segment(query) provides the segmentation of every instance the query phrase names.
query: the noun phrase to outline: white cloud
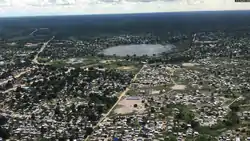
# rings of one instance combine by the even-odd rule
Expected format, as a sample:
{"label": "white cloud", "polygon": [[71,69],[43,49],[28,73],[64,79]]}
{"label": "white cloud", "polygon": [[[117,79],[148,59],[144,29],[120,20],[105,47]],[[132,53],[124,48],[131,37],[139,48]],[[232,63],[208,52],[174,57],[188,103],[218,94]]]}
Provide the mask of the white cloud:
{"label": "white cloud", "polygon": [[[23,16],[28,16],[51,15],[73,15],[96,14],[107,14],[130,13],[136,13],[159,12],[171,12],[194,11],[203,11],[226,10],[250,10],[250,3],[235,3],[234,0],[153,0],[146,0],[152,2],[138,2],[141,0],[136,0],[137,2],[130,2],[135,0],[121,0],[120,4],[108,2],[106,3],[102,0],[98,1],[96,0],[69,0],[66,3],[65,0],[56,0],[57,6],[48,5],[50,4],[44,0],[12,0],[12,7],[1,7],[0,17]],[[68,5],[59,5],[61,4],[70,4]],[[38,7],[39,5],[43,5],[43,7]],[[30,5],[38,5],[36,7]],[[97,4],[101,2],[101,4]]]}

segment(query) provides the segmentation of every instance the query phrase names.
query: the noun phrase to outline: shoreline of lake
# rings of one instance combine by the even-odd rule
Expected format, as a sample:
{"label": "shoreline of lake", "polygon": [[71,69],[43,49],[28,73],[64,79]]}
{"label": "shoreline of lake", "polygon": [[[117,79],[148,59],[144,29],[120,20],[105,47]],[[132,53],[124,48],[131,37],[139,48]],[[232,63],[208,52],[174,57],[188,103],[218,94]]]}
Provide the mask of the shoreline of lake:
{"label": "shoreline of lake", "polygon": [[129,55],[129,56],[133,56],[135,54],[137,56],[141,56],[145,55],[150,56],[154,56],[154,53],[156,56],[164,52],[170,52],[175,46],[171,44],[164,45],[158,44],[143,44],[137,45],[131,44],[133,45],[123,45],[115,46],[105,49],[99,53],[103,53],[105,55],[109,56],[114,55],[123,57]]}

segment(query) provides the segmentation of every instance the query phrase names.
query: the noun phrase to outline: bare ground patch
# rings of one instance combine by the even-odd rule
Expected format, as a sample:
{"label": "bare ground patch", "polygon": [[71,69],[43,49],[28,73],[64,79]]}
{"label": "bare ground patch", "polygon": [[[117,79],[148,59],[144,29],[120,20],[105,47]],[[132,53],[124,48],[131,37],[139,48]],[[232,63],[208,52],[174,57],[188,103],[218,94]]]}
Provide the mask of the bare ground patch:
{"label": "bare ground patch", "polygon": [[171,87],[173,90],[185,90],[186,89],[186,85],[175,85]]}
{"label": "bare ground patch", "polygon": [[183,63],[182,66],[187,67],[193,67],[199,65],[198,63]]}
{"label": "bare ground patch", "polygon": [[132,66],[120,66],[122,67],[118,67],[117,69],[122,70],[133,70],[135,68]]}
{"label": "bare ground patch", "polygon": [[[114,111],[116,114],[127,114],[131,113],[135,111],[138,113],[143,113],[145,109],[144,106],[141,101],[143,100],[141,98],[137,99],[129,99],[129,97],[126,97],[122,99],[119,103],[117,107]],[[138,107],[134,107],[135,103],[137,106]]]}

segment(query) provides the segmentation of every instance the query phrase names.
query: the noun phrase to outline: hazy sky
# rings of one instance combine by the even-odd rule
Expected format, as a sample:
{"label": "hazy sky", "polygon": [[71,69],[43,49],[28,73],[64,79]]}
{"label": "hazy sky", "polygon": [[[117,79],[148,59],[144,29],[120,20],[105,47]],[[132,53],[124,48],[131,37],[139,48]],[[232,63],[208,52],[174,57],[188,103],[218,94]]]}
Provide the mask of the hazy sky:
{"label": "hazy sky", "polygon": [[[0,17],[26,16],[52,15],[73,15],[96,14],[105,14],[128,13],[136,13],[159,12],[167,12],[190,11],[203,11],[226,10],[250,10],[250,3],[244,2],[246,3],[235,3],[234,0],[153,0],[118,0],[121,1],[118,5],[110,2],[108,3],[100,3],[100,1],[119,1],[117,0],[57,0],[12,0],[10,3],[10,0],[0,0]],[[152,2],[137,2],[139,1],[154,1]],[[53,1],[57,3],[57,5],[52,5]]]}

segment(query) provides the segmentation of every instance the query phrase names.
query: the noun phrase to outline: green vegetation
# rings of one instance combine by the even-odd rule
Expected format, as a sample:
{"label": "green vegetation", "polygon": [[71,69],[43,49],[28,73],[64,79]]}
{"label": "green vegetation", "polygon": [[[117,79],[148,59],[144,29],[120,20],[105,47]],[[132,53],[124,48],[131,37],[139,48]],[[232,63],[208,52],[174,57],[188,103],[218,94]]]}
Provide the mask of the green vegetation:
{"label": "green vegetation", "polygon": [[[191,123],[194,117],[194,113],[191,111],[192,107],[186,105],[176,104],[177,105],[173,104],[170,104],[169,106],[168,104],[166,109],[167,111],[172,113],[175,108],[179,110],[178,114],[175,115],[175,119],[178,120],[182,121],[180,120],[182,120],[188,123]],[[169,110],[171,111],[168,111]]]}
{"label": "green vegetation", "polygon": [[[237,119],[233,113],[229,114],[227,118],[228,120],[229,121],[219,122],[218,124],[211,127],[208,127],[200,126],[199,123],[194,120],[194,113],[191,111],[192,107],[184,105],[177,105],[171,104],[173,105],[167,105],[167,108],[163,110],[168,113],[172,113],[174,108],[178,109],[179,113],[178,111],[176,115],[175,113],[175,117],[174,119],[178,122],[184,121],[185,122],[191,124],[191,127],[195,130],[199,132],[200,134],[201,135],[196,138],[195,139],[195,141],[211,141],[215,139],[211,137],[214,137],[219,136],[221,133],[229,129],[233,128],[237,126]],[[185,130],[185,126],[181,128],[174,128],[174,131],[178,132],[183,130],[184,127]],[[193,138],[189,140],[191,141],[191,140],[193,141],[194,139],[195,138]]]}
{"label": "green vegetation", "polygon": [[177,141],[176,137],[172,135],[170,135],[163,140],[165,141]]}
{"label": "green vegetation", "polygon": [[198,136],[195,140],[196,141],[212,141],[216,140],[212,137],[208,135],[202,135]]}
{"label": "green vegetation", "polygon": [[173,85],[171,84],[167,84],[165,85],[161,85],[150,87],[143,88],[137,89],[130,89],[127,93],[127,95],[132,95],[130,96],[138,95],[139,94],[139,90],[146,90],[150,89],[160,91],[165,90],[165,92],[168,92],[171,88]]}
{"label": "green vegetation", "polygon": [[39,57],[37,58],[38,62],[42,63],[46,63],[51,59]]}
{"label": "green vegetation", "polygon": [[134,90],[131,90],[131,89],[125,94],[132,96],[139,94]]}
{"label": "green vegetation", "polygon": [[85,65],[87,65],[99,63],[99,62],[101,59],[101,58],[94,56],[88,56],[83,58],[83,62],[81,62]]}
{"label": "green vegetation", "polygon": [[167,84],[163,85],[160,85],[152,87],[151,88],[155,90],[164,90],[164,88],[166,92],[171,89],[171,87],[174,85],[172,84]]}
{"label": "green vegetation", "polygon": [[200,126],[194,129],[200,132],[200,134],[202,134],[209,135],[214,137],[219,135],[223,132],[227,130],[234,129],[238,127],[239,127],[240,123],[239,116],[238,118],[237,113],[240,109],[238,105],[236,104],[232,104],[230,107],[231,110],[225,118],[225,120],[220,122],[215,125],[211,127],[202,127]]}
{"label": "green vegetation", "polygon": [[219,135],[224,131],[227,129],[225,127],[224,129],[224,124],[222,123],[221,123],[217,124],[217,125],[210,128],[211,127],[204,126],[200,126],[195,129],[195,130],[200,131],[198,132],[202,135],[208,135],[213,136],[215,137]]}
{"label": "green vegetation", "polygon": [[[106,68],[117,69],[123,70],[126,71],[130,71],[134,74],[135,74],[139,71],[142,66],[140,63],[133,62],[127,61],[108,61],[110,62],[103,64],[99,64],[102,66]],[[132,69],[122,69],[122,67],[129,67]]]}
{"label": "green vegetation", "polygon": [[65,61],[63,60],[56,60],[47,64],[54,66],[55,67],[62,67],[66,65],[67,65]]}

